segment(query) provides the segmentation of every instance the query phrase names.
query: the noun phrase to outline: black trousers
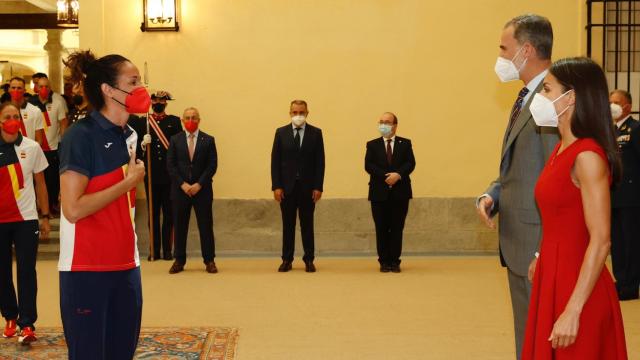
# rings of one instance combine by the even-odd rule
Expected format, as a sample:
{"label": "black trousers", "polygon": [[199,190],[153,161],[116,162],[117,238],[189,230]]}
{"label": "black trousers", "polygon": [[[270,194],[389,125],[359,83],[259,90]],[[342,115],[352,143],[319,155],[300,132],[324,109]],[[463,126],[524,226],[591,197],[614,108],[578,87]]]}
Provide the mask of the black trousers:
{"label": "black trousers", "polygon": [[295,248],[295,238],[296,216],[299,215],[303,249],[304,249],[303,261],[314,261],[314,216],[315,204],[312,198],[312,190],[305,190],[297,181],[292,192],[281,201],[280,205],[282,217],[283,235],[282,260],[287,261],[293,261]]}
{"label": "black trousers", "polygon": [[381,265],[399,265],[401,261],[400,258],[402,250],[402,240],[405,221],[408,211],[409,199],[404,200],[391,200],[379,202],[371,201],[372,214],[375,225],[378,260]]}
{"label": "black trousers", "polygon": [[58,200],[60,189],[59,159],[57,150],[53,150],[44,152],[44,153],[49,165],[44,171],[44,176],[48,194],[48,200],[50,209],[54,207],[58,207]]}
{"label": "black trousers", "polygon": [[213,227],[213,211],[212,207],[213,201],[212,194],[201,191],[196,196],[190,197],[180,190],[173,199],[174,223],[175,224],[174,231],[175,245],[174,256],[177,262],[184,264],[186,263],[186,246],[191,209],[193,208],[195,212],[200,238],[202,258],[205,264],[214,260],[215,256],[215,247]]}
{"label": "black trousers", "polygon": [[[154,250],[153,257],[159,260],[161,248],[163,256],[167,257],[172,254],[173,238],[173,219],[171,207],[171,184],[154,184],[152,186],[152,195],[153,209],[152,213],[153,225],[153,248]],[[145,190],[148,198],[149,197],[148,182],[145,180]],[[160,214],[162,211],[162,225]]]}
{"label": "black trousers", "polygon": [[79,360],[90,359],[95,360],[132,359],[138,343],[143,305],[140,268],[120,271],[89,272],[79,271],[59,271],[60,295],[60,308],[64,333],[68,349],[69,360]]}
{"label": "black trousers", "polygon": [[[39,225],[37,220],[31,220],[22,222],[0,223],[0,309],[3,317],[8,320],[17,319],[17,324],[22,328],[26,326],[33,327],[37,317],[36,299],[37,290],[36,260],[38,248],[38,235]],[[12,248],[15,249],[17,268],[18,299],[14,287],[12,273]]]}
{"label": "black trousers", "polygon": [[612,266],[618,290],[637,292],[640,285],[640,207],[612,208],[611,231],[612,243],[611,248]]}

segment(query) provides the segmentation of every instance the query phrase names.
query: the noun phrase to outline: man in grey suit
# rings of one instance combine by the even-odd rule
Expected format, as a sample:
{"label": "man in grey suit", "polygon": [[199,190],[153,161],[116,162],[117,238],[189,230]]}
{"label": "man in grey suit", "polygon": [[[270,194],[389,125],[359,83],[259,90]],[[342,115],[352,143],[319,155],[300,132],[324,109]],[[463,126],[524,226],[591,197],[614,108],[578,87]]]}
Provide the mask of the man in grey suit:
{"label": "man in grey suit", "polygon": [[496,73],[502,82],[521,80],[525,85],[520,91],[511,111],[502,146],[499,176],[479,198],[476,203],[477,210],[480,216],[490,228],[494,228],[493,214],[500,213],[499,240],[500,257],[502,265],[507,267],[509,284],[514,318],[515,339],[517,359],[520,359],[526,324],[531,287],[529,275],[534,267],[541,234],[540,219],[534,197],[534,188],[539,175],[559,139],[555,128],[537,127],[528,108],[534,94],[542,88],[544,79],[551,64],[551,56],[553,37],[551,24],[545,17],[527,14],[513,18],[505,25],[501,36],[499,56],[495,68]]}

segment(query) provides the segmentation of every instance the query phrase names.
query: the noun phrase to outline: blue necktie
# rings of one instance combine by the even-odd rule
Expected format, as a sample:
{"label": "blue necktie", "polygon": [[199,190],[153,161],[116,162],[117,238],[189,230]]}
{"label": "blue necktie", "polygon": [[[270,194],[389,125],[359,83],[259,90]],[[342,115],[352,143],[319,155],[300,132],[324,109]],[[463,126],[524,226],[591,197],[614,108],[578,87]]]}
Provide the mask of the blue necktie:
{"label": "blue necktie", "polygon": [[520,91],[511,111],[509,123],[507,132],[505,140],[509,135],[516,120],[520,114],[525,96],[528,94],[529,90],[527,87],[523,87]]}

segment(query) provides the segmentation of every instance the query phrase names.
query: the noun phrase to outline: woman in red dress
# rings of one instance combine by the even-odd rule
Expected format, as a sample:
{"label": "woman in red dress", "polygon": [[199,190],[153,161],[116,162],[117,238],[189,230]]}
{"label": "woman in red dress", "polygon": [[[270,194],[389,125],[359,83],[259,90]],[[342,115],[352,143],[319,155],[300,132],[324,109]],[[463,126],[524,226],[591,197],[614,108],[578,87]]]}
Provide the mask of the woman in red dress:
{"label": "woman in red dress", "polygon": [[627,359],[626,345],[621,312],[613,280],[605,265],[610,246],[610,184],[619,178],[621,169],[616,146],[609,104],[606,78],[601,68],[588,58],[561,59],[553,64],[544,80],[543,89],[532,101],[530,110],[538,126],[557,126],[562,138],[542,171],[535,189],[535,196],[541,213],[543,233],[539,257],[531,267],[533,285],[522,357],[523,360],[565,359],[588,360]]}

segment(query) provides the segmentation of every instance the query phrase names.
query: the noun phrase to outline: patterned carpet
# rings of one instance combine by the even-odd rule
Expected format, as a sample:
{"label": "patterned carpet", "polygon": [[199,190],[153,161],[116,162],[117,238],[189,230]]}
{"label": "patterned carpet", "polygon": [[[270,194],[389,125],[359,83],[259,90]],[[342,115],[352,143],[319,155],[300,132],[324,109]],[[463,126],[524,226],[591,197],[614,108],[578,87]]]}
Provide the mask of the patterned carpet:
{"label": "patterned carpet", "polygon": [[[235,360],[236,347],[238,339],[238,330],[234,328],[183,328],[169,327],[167,328],[143,328],[141,332],[135,359],[151,359],[226,360]],[[30,360],[51,359],[67,359],[67,351],[63,333],[61,328],[49,328],[37,327],[38,341],[28,346],[19,345],[16,338],[8,339],[0,338],[0,359]]]}

